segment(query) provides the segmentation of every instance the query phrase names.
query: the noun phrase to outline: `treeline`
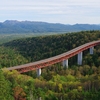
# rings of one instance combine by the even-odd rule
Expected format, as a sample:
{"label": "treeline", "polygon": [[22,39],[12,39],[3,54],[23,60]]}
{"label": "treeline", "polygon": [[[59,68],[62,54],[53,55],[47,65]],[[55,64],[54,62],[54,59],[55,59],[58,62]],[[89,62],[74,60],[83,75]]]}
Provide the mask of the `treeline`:
{"label": "treeline", "polygon": [[25,38],[32,37],[36,36],[36,35],[29,33],[31,34],[17,34],[19,33],[15,34],[9,34],[11,33],[7,34],[0,34],[0,45],[7,42],[17,39]]}
{"label": "treeline", "polygon": [[[3,67],[7,67],[14,66],[27,63],[51,57],[65,52],[85,43],[96,40],[100,39],[100,31],[84,31],[86,32],[70,33],[58,35],[44,36],[36,37],[21,39],[17,39],[13,41],[3,44],[0,47],[0,66]],[[69,63],[69,65],[76,64],[77,61],[74,60],[77,59],[77,56],[70,58]],[[99,60],[94,60],[100,55],[96,55],[93,59],[95,62],[96,66],[99,66]],[[85,54],[89,51],[85,51],[85,53],[83,54]],[[86,60],[86,61],[90,62],[87,60]],[[93,58],[89,58],[91,59]]]}
{"label": "treeline", "polygon": [[53,56],[63,53],[76,47],[85,43],[96,40],[100,39],[100,31],[87,31],[83,32],[84,31],[76,33],[71,33],[58,35],[44,36],[29,38],[24,39],[20,39],[9,42],[5,44],[4,45],[4,46],[12,48],[19,52],[21,55],[28,59],[29,62],[35,61]]}

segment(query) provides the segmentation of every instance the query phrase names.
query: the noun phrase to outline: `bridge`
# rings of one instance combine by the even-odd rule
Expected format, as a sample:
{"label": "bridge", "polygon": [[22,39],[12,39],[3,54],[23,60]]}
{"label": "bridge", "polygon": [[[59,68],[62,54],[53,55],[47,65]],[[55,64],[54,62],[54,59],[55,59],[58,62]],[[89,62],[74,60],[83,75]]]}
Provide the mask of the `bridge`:
{"label": "bridge", "polygon": [[78,65],[82,65],[82,55],[84,50],[89,49],[90,49],[90,54],[94,54],[93,53],[94,46],[100,45],[100,40],[96,41],[95,41],[84,44],[69,51],[53,57],[38,61],[22,65],[12,67],[6,68],[11,71],[12,70],[16,70],[21,73],[28,72],[28,71],[37,70],[37,76],[40,76],[41,74],[41,68],[47,67],[54,64],[61,62],[64,62],[62,63],[64,67],[68,68],[68,59],[78,54],[77,61]]}

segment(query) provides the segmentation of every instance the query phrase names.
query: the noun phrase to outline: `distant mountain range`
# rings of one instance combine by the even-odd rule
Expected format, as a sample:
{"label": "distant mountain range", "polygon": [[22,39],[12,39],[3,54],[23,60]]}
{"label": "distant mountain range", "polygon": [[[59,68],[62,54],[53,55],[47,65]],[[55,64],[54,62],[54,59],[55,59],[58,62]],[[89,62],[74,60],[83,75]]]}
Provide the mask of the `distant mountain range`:
{"label": "distant mountain range", "polygon": [[97,24],[82,24],[68,25],[56,23],[39,22],[33,21],[22,21],[10,20],[6,20],[6,21],[2,23],[1,21],[0,24],[0,34],[5,34],[10,33],[14,34],[12,33],[35,33],[33,34],[38,33],[54,32],[74,32],[79,31],[94,30],[100,30],[100,24],[96,25]]}

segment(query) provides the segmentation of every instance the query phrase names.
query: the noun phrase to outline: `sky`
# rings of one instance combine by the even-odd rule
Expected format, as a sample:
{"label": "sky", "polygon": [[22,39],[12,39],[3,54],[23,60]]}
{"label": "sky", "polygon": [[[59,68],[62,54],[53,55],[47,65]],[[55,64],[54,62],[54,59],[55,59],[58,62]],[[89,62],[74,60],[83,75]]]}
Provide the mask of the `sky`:
{"label": "sky", "polygon": [[100,0],[0,0],[0,22],[4,22],[5,20],[9,20],[28,21],[39,21],[53,23],[71,24],[77,24],[75,23],[84,24],[100,24]]}

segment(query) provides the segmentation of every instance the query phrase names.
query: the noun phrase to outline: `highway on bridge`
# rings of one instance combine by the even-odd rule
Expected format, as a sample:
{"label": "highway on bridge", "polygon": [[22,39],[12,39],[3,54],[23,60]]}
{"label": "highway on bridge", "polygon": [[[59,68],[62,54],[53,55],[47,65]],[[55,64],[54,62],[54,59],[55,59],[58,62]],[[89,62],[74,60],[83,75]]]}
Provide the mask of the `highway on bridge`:
{"label": "highway on bridge", "polygon": [[42,60],[34,62],[21,65],[17,66],[15,66],[7,68],[7,69],[11,71],[12,70],[16,70],[20,72],[21,73],[27,72],[32,70],[36,70],[42,68],[47,67],[54,64],[61,62],[63,62],[63,61],[72,57],[76,55],[77,54],[78,54],[83,51],[87,49],[95,46],[100,45],[100,40],[96,41],[95,41],[84,44],[69,51],[56,56],[52,57]]}

